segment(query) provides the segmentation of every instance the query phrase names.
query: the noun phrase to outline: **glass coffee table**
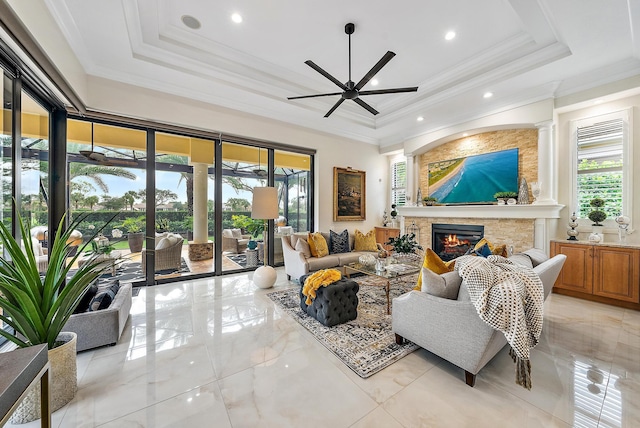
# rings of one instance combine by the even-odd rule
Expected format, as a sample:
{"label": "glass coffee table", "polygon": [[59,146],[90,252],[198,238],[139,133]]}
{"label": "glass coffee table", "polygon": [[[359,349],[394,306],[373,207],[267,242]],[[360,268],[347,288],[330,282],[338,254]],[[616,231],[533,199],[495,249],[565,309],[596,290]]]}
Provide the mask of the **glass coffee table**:
{"label": "glass coffee table", "polygon": [[370,265],[364,265],[358,262],[355,262],[344,265],[345,271],[345,275],[349,278],[352,273],[360,273],[372,276],[376,276],[384,279],[384,286],[387,303],[387,315],[391,315],[390,306],[390,296],[391,280],[419,272],[422,266],[422,260],[419,259],[414,261],[406,261],[402,263],[398,263],[385,265],[383,270],[376,270],[376,264]]}

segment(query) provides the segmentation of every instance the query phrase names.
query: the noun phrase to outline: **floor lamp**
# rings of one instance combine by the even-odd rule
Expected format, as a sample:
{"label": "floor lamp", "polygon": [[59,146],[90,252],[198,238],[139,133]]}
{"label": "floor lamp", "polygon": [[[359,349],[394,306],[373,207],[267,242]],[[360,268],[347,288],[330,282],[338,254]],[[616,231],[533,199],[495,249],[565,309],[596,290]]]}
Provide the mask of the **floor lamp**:
{"label": "floor lamp", "polygon": [[255,270],[253,277],[253,282],[260,288],[268,288],[273,287],[277,278],[277,274],[274,268],[267,264],[267,254],[268,220],[277,218],[279,216],[277,190],[275,187],[255,187],[253,190],[253,196],[251,216],[254,219],[260,219],[265,222],[264,233],[264,253],[263,255],[264,265]]}

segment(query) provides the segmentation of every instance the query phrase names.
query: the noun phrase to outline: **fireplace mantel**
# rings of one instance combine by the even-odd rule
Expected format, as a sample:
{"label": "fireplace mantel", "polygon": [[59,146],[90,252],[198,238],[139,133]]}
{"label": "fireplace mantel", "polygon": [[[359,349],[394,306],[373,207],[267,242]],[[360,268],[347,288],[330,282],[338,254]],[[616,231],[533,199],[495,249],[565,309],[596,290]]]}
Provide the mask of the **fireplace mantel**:
{"label": "fireplace mantel", "polygon": [[403,206],[397,208],[399,215],[406,217],[455,218],[473,218],[514,219],[549,219],[560,218],[560,212],[564,206],[559,204],[547,205],[530,204],[528,205],[445,205],[420,207],[412,206]]}

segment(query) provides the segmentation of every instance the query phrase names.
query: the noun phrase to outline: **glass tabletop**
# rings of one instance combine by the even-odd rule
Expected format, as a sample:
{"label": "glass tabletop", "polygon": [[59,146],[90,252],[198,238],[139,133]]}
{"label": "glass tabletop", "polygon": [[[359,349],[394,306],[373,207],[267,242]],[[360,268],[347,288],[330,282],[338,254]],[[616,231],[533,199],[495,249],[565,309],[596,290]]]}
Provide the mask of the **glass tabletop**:
{"label": "glass tabletop", "polygon": [[376,268],[376,264],[368,265],[364,265],[358,262],[348,263],[346,267],[352,270],[369,275],[375,275],[389,279],[411,274],[417,273],[421,268],[422,261],[421,260],[413,262],[415,261],[401,263],[385,264],[382,270]]}

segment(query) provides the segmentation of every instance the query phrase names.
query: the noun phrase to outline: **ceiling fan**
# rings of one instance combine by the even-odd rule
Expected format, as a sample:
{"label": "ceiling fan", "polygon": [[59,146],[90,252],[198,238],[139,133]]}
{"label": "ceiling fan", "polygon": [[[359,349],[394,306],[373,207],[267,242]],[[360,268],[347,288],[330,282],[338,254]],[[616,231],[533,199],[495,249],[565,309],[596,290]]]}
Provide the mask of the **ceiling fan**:
{"label": "ceiling fan", "polygon": [[102,152],[98,152],[94,150],[94,125],[95,124],[91,123],[91,150],[80,150],[79,154],[86,158],[86,159],[97,163],[104,166],[138,166],[138,161],[136,158],[135,151],[133,151],[133,159],[112,158],[108,158],[106,154]]}
{"label": "ceiling fan", "polygon": [[343,90],[343,92],[327,93],[292,97],[288,97],[289,100],[319,97],[341,95],[341,97],[325,115],[324,118],[328,117],[346,100],[352,100],[367,110],[374,115],[380,113],[360,98],[359,96],[409,92],[416,92],[418,87],[411,87],[360,91],[396,54],[394,52],[388,51],[356,85],[351,79],[351,35],[355,30],[355,24],[348,22],[345,26],[345,32],[349,37],[349,80],[344,84],[310,60],[305,61],[305,63],[331,81]]}

